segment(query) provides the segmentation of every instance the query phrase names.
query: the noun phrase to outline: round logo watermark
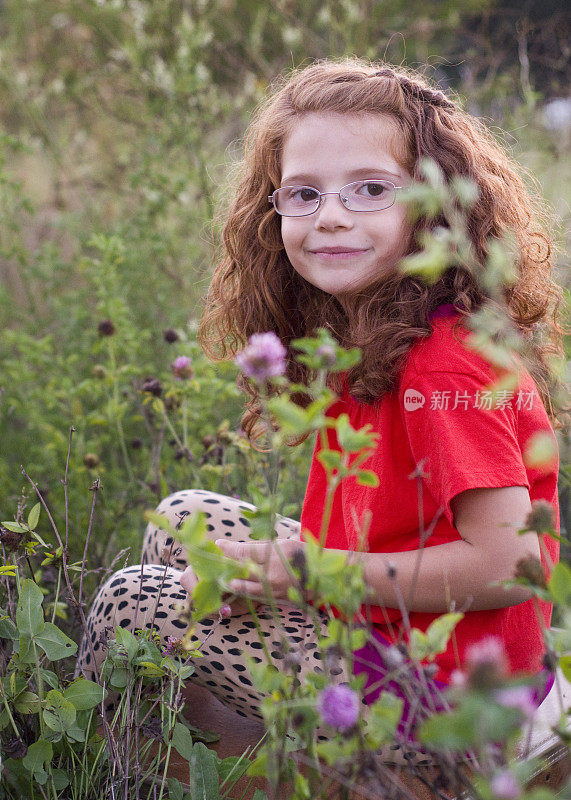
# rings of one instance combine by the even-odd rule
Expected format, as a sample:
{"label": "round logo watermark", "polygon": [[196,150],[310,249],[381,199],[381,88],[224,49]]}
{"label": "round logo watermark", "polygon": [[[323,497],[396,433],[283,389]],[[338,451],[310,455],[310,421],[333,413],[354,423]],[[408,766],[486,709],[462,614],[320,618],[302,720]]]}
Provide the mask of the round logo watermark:
{"label": "round logo watermark", "polygon": [[425,403],[425,399],[424,395],[416,390],[412,389],[407,389],[404,394],[404,406],[405,410],[409,411],[413,411],[422,408]]}

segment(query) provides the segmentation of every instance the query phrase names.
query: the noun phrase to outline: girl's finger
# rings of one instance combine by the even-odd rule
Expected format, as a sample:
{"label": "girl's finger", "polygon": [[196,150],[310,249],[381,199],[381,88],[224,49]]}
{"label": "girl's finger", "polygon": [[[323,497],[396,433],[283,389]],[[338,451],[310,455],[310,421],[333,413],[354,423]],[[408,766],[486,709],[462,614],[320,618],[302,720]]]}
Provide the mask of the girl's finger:
{"label": "girl's finger", "polygon": [[265,593],[262,584],[256,581],[241,579],[234,579],[228,583],[228,588],[234,593],[240,595],[245,595],[255,597],[265,597]]}
{"label": "girl's finger", "polygon": [[265,562],[270,554],[269,548],[270,542],[261,542],[257,543],[251,542],[239,542],[220,539],[214,542],[223,552],[227,556],[239,560],[249,559],[257,563],[261,564]]}

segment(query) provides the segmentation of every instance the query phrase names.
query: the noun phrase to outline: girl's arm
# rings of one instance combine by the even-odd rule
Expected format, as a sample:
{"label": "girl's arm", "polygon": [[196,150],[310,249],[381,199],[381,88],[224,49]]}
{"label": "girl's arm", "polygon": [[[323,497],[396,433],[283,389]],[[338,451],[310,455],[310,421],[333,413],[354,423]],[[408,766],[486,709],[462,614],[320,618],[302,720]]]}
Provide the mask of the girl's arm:
{"label": "girl's arm", "polygon": [[[398,595],[399,591],[408,610],[437,613],[449,611],[453,601],[455,609],[486,610],[516,605],[529,599],[532,593],[523,585],[507,590],[502,586],[489,584],[513,578],[517,561],[527,556],[541,557],[537,533],[518,535],[531,508],[528,490],[524,487],[512,487],[473,489],[462,492],[450,500],[455,526],[463,540],[424,548],[420,557],[420,566],[416,577],[419,551],[388,553],[352,553],[351,558],[361,560],[364,566],[364,578],[371,590],[370,603],[399,608]],[[395,567],[395,578],[388,577],[388,565]]]}
{"label": "girl's arm", "polygon": [[[536,533],[517,535],[532,507],[526,487],[473,489],[462,492],[452,499],[451,504],[455,525],[463,540],[424,548],[422,552],[414,551],[387,553],[347,553],[350,559],[363,561],[365,581],[370,588],[369,603],[398,608],[400,594],[408,610],[439,613],[449,611],[453,602],[456,609],[484,610],[516,605],[530,598],[531,594],[525,586],[517,586],[509,590],[490,583],[513,578],[517,561],[527,556],[541,557]],[[217,540],[216,544],[230,557],[239,560],[250,559],[264,566],[265,576],[276,600],[286,600],[290,577],[275,551],[279,546],[284,556],[289,559],[297,549],[304,549],[304,542],[288,540],[270,542],[238,542],[230,540]],[[259,577],[252,575],[247,579],[233,580],[230,585],[232,591],[263,599],[266,595]],[[389,577],[387,568],[391,565],[396,569],[395,578]]]}

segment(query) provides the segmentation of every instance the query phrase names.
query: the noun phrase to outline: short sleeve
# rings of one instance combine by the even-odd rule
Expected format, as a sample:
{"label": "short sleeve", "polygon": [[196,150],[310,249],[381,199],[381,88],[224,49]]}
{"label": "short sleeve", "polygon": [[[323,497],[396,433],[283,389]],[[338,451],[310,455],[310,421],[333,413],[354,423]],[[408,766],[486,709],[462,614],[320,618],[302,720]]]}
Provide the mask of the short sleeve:
{"label": "short sleeve", "polygon": [[495,488],[511,486],[530,486],[518,439],[516,414],[509,400],[493,408],[487,382],[480,375],[441,371],[435,371],[413,376],[398,392],[405,429],[413,458],[416,464],[423,462],[425,485],[439,505],[443,507],[446,518],[453,524],[450,500],[461,491],[477,488]]}

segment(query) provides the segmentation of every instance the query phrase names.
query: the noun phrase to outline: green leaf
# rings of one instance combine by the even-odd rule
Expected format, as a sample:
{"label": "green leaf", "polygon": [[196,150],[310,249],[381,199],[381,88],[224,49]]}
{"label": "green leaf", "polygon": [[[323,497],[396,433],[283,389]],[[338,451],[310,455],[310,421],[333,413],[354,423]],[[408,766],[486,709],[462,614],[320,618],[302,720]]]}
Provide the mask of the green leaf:
{"label": "green leaf", "polygon": [[[177,722],[174,726],[171,739],[172,745],[176,750],[184,759],[189,760],[193,753],[193,741],[189,730],[184,724]],[[168,738],[165,737],[165,741],[168,745]]]}
{"label": "green leaf", "polygon": [[40,712],[41,704],[37,694],[29,691],[23,691],[14,701],[14,706],[19,713],[26,714],[35,714]]}
{"label": "green leaf", "polygon": [[0,618],[0,638],[6,639],[17,640],[19,637],[18,629],[12,620],[8,617]]}
{"label": "green leaf", "polygon": [[39,520],[41,507],[41,503],[37,502],[30,511],[28,517],[27,523],[30,530],[34,530],[37,525]]}
{"label": "green leaf", "polygon": [[86,731],[76,723],[67,728],[65,732],[67,739],[77,742],[85,742],[86,738]]}
{"label": "green leaf", "polygon": [[63,693],[66,700],[72,703],[77,711],[88,710],[96,706],[101,703],[104,697],[104,690],[102,686],[92,681],[80,677],[68,686]]}
{"label": "green leaf", "polygon": [[565,655],[560,657],[559,661],[559,665],[565,677],[568,681],[571,681],[571,655]]}
{"label": "green leaf", "polygon": [[251,762],[247,770],[247,775],[251,777],[265,777],[266,775],[268,763],[268,753],[264,750]]}
{"label": "green leaf", "polygon": [[51,762],[53,751],[52,745],[44,740],[40,739],[29,747],[25,756],[22,761],[24,767],[31,773],[35,775],[45,772],[44,766]]}
{"label": "green leaf", "polygon": [[168,792],[168,796],[169,800],[183,800],[183,790],[182,785],[178,779],[174,778],[168,778],[167,781]]}
{"label": "green leaf", "polygon": [[40,668],[39,672],[42,680],[50,686],[55,689],[59,687],[59,680],[57,675],[53,671],[41,668]]}
{"label": "green leaf", "polygon": [[455,626],[465,616],[461,613],[448,613],[442,615],[432,622],[426,632],[428,647],[428,652],[431,657],[445,651],[451,634]]}
{"label": "green leaf", "polygon": [[403,705],[403,700],[387,692],[383,692],[378,700],[369,707],[370,711],[367,721],[367,737],[374,747],[379,747],[384,744],[390,743],[394,737],[395,732],[402,715]]}
{"label": "green leaf", "polygon": [[548,583],[548,587],[553,597],[555,602],[563,606],[567,606],[571,605],[571,567],[561,560],[553,569],[550,579]]}
{"label": "green leaf", "polygon": [[218,765],[219,779],[221,785],[231,780],[231,786],[246,772],[249,764],[249,760],[243,756],[231,756],[223,759]]}
{"label": "green leaf", "polygon": [[370,470],[360,470],[357,474],[357,483],[360,485],[375,488],[379,486],[380,481],[378,475],[374,472]]}
{"label": "green leaf", "polygon": [[[311,424],[307,412],[292,401],[285,394],[274,398],[268,401],[268,408],[277,421],[282,431],[287,435],[300,435],[311,429]],[[319,425],[320,415],[314,420],[314,424]]]}
{"label": "green leaf", "polygon": [[40,633],[35,636],[36,643],[43,649],[50,661],[56,661],[72,655],[77,651],[77,644],[67,636],[53,623],[47,622]]}
{"label": "green leaf", "polygon": [[206,579],[202,579],[195,586],[192,593],[195,618],[201,619],[217,611],[222,606],[222,590],[219,585],[217,580]]}
{"label": "green leaf", "polygon": [[150,661],[139,661],[137,658],[136,662],[137,672],[138,675],[149,678],[162,678],[166,673],[165,668]]}
{"label": "green leaf", "polygon": [[29,664],[37,662],[37,655],[33,644],[33,640],[28,636],[21,636],[17,643],[14,646],[15,651],[18,652],[19,661],[24,664]]}
{"label": "green leaf", "polygon": [[378,433],[372,432],[372,427],[369,423],[357,430],[352,427],[347,414],[341,414],[336,420],[334,425],[341,448],[348,453],[354,453],[373,448],[378,437]]}
{"label": "green leaf", "polygon": [[421,631],[417,629],[412,629],[410,633],[409,643],[409,647],[412,658],[416,660],[422,660],[427,656],[429,652],[428,637]]}
{"label": "green leaf", "polygon": [[56,769],[58,768],[52,770],[52,775],[55,787],[58,792],[66,788],[70,784],[70,780],[67,773],[62,769]]}
{"label": "green leaf", "polygon": [[208,531],[207,527],[206,516],[203,512],[195,511],[189,516],[185,518],[181,527],[177,532],[176,540],[188,548],[199,547],[205,543]]}
{"label": "green leaf", "polygon": [[191,800],[219,800],[220,796],[217,762],[215,753],[200,742],[195,743],[190,761],[190,773],[192,777],[192,782],[190,786],[190,796]]}
{"label": "green leaf", "polygon": [[367,635],[367,630],[360,628],[351,632],[349,639],[350,648],[352,651],[357,650],[363,648],[366,644],[368,636]]}
{"label": "green leaf", "polygon": [[45,706],[42,717],[47,726],[57,733],[63,733],[75,722],[76,716],[76,711],[73,705],[65,699],[62,693],[57,690],[50,690],[47,694],[45,700]]}
{"label": "green leaf", "polygon": [[322,450],[318,453],[317,458],[327,471],[339,470],[342,465],[342,454],[338,451],[326,450]]}
{"label": "green leaf", "polygon": [[125,628],[118,626],[115,631],[115,635],[116,643],[123,648],[127,656],[127,663],[130,663],[134,658],[137,653],[139,646],[139,641],[136,636]]}
{"label": "green leaf", "polygon": [[29,530],[18,523],[6,521],[1,523],[3,527],[12,532],[21,533],[25,533]]}
{"label": "green leaf", "polygon": [[266,792],[262,791],[261,789],[257,788],[254,793],[252,800],[268,800],[268,798]]}
{"label": "green leaf", "polygon": [[18,606],[16,612],[16,622],[20,635],[25,635],[33,638],[44,628],[44,620],[42,607],[43,595],[41,590],[33,580],[26,579],[22,582]]}

